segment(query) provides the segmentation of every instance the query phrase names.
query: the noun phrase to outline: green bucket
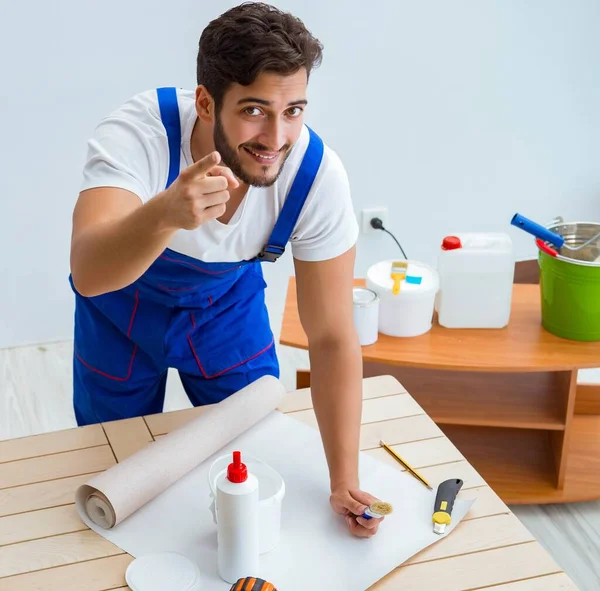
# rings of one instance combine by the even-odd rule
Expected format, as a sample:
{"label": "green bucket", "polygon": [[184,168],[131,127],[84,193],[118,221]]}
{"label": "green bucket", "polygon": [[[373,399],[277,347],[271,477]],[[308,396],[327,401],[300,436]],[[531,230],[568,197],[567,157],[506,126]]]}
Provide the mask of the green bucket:
{"label": "green bucket", "polygon": [[[543,327],[551,333],[562,338],[577,341],[600,341],[600,238],[574,254],[563,246],[555,257],[539,249],[538,259],[540,271],[541,311]],[[600,224],[579,222],[567,223],[559,222],[547,228],[565,238],[565,244],[572,247],[580,246],[600,233]]]}

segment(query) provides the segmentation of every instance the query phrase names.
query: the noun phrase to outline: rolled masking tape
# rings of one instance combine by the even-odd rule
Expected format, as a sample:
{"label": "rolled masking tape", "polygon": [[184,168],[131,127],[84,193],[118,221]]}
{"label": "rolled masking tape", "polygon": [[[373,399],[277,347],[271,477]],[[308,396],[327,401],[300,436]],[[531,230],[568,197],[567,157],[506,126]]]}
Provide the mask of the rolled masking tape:
{"label": "rolled masking tape", "polygon": [[278,591],[278,589],[271,583],[259,578],[248,577],[244,577],[239,579],[230,589],[230,591]]}
{"label": "rolled masking tape", "polygon": [[363,518],[368,520],[374,518],[381,518],[392,513],[393,509],[392,505],[388,503],[380,501],[378,501],[371,504],[365,511],[362,516]]}

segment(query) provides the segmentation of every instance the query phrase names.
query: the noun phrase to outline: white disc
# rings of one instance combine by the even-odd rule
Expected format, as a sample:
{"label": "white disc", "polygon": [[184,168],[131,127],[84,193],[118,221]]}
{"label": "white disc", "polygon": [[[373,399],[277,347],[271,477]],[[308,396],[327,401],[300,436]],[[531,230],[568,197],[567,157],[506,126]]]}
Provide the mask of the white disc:
{"label": "white disc", "polygon": [[144,555],[131,562],[126,571],[126,582],[133,591],[180,591],[200,591],[202,587],[202,576],[197,566],[190,560],[181,554],[173,552],[161,552]]}

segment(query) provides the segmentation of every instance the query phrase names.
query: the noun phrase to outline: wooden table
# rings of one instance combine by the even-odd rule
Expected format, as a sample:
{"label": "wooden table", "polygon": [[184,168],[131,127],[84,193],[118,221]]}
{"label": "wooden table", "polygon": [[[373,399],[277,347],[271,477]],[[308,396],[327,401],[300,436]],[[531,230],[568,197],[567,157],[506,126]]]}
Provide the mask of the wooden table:
{"label": "wooden table", "polygon": [[[396,376],[507,504],[557,503],[600,499],[600,386],[577,386],[577,369],[600,366],[600,343],[568,341],[553,335],[541,327],[539,285],[514,285],[510,323],[505,329],[480,330],[446,329],[435,322],[428,333],[414,338],[396,338],[380,335],[377,343],[362,348],[365,376],[388,374]],[[298,316],[295,281],[292,276],[289,285],[280,339],[283,345],[306,349],[309,345]],[[364,281],[356,280],[357,285],[364,285]]]}
{"label": "wooden table", "polygon": [[[124,573],[132,557],[88,528],[80,519],[73,503],[76,488],[91,477],[202,412],[202,407],[90,426],[0,442],[0,591],[98,591],[126,589]],[[378,447],[379,438],[385,439],[435,486],[447,478],[459,477],[465,481],[459,498],[478,498],[477,502],[452,534],[417,555],[373,586],[371,591],[394,591],[398,589],[447,591],[474,590],[496,585],[493,591],[548,591],[577,589],[574,584],[415,401],[392,376],[365,379],[361,437],[361,448],[374,457],[401,469],[385,451]],[[316,426],[309,390],[300,390],[290,394],[280,410],[310,425]]]}

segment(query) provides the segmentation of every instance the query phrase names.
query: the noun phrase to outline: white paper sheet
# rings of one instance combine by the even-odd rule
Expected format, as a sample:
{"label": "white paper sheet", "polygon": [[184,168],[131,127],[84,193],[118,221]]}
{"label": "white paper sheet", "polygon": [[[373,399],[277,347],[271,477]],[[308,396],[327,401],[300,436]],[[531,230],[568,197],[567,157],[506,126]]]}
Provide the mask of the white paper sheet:
{"label": "white paper sheet", "polygon": [[271,582],[281,591],[331,590],[364,591],[415,554],[451,533],[470,508],[473,501],[456,501],[453,512],[453,522],[445,536],[433,534],[431,520],[435,494],[407,473],[384,464],[363,453],[360,457],[360,477],[362,489],[393,505],[395,511],[384,520],[377,535],[369,539],[359,539],[350,534],[343,518],[335,514],[329,506],[328,472],[319,431],[294,419],[274,411],[112,529],[104,529],[95,525],[78,504],[80,516],[90,528],[135,557],[157,551],[174,551],[185,555],[197,564],[206,580],[205,589],[212,591],[228,591],[231,586],[219,579],[216,568],[217,551],[216,528],[210,508],[211,499],[207,475],[211,463],[217,456],[239,449],[268,463],[282,475],[286,485],[286,495],[283,502],[281,540],[276,550],[262,556],[259,576]]}

